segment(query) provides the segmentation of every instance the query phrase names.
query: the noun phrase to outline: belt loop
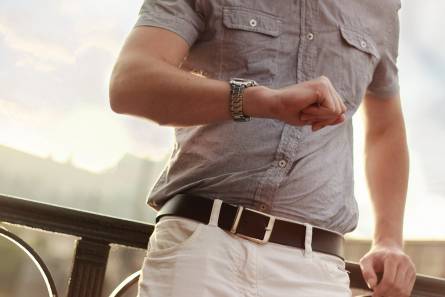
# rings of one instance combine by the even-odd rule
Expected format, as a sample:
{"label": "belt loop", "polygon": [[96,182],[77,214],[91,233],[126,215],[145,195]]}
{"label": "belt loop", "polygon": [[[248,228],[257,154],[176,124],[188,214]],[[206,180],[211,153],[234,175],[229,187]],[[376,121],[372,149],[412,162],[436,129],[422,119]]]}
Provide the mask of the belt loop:
{"label": "belt loop", "polygon": [[219,217],[222,201],[221,199],[216,198],[213,200],[213,204],[210,218],[208,224],[214,226],[218,226],[218,223]]}
{"label": "belt loop", "polygon": [[311,224],[307,223],[303,224],[306,226],[305,239],[305,248],[304,253],[305,257],[311,257],[313,256],[312,247],[312,233],[313,227]]}

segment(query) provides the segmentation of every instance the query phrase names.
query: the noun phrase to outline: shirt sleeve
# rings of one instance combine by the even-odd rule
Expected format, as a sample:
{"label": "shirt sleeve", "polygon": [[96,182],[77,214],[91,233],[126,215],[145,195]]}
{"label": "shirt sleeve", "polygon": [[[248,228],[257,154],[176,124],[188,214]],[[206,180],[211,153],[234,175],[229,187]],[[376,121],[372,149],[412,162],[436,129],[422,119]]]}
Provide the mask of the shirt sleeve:
{"label": "shirt sleeve", "polygon": [[202,17],[197,10],[197,0],[144,0],[139,12],[138,18],[134,27],[141,26],[151,26],[163,28],[173,32],[177,34],[185,40],[190,47],[191,47],[205,27]]}
{"label": "shirt sleeve", "polygon": [[401,6],[398,6],[391,14],[390,20],[386,24],[384,41],[383,48],[380,53],[381,55],[380,59],[375,69],[371,83],[369,85],[367,90],[371,95],[384,98],[393,96],[399,94],[400,90],[397,64],[399,41],[399,19],[398,12]]}

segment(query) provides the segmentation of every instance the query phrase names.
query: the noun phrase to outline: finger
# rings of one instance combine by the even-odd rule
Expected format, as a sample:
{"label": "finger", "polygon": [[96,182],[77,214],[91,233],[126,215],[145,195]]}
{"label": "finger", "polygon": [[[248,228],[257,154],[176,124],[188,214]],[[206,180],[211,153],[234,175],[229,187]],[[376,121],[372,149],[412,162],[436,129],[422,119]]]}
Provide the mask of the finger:
{"label": "finger", "polygon": [[334,107],[334,112],[335,114],[339,114],[340,112],[340,107],[337,99],[334,93],[336,93],[335,92],[331,83],[329,82],[328,90],[330,98],[331,101],[332,99],[332,103]]}
{"label": "finger", "polygon": [[405,278],[407,282],[405,289],[406,289],[405,292],[406,296],[411,296],[411,293],[415,284],[416,278],[417,277],[415,269],[414,264],[410,261],[408,265],[407,264],[408,268],[406,273],[405,271]]}
{"label": "finger", "polygon": [[302,121],[310,121],[315,122],[325,120],[332,120],[336,123],[339,123],[344,121],[346,117],[345,116],[344,114],[338,115],[337,116],[333,115],[313,115],[302,114],[301,113],[300,118]]}
{"label": "finger", "polygon": [[312,131],[314,131],[314,132],[323,128],[328,125],[332,125],[330,126],[336,125],[344,121],[344,117],[345,116],[341,115],[339,116],[333,120],[317,121],[312,123]]}
{"label": "finger", "polygon": [[338,114],[342,114],[343,113],[342,109],[343,110],[341,99],[337,92],[336,93],[335,89],[332,89],[332,91],[333,97],[336,103],[337,108],[337,112]]}
{"label": "finger", "polygon": [[314,132],[321,129],[326,126],[328,125],[332,125],[332,123],[337,119],[327,119],[329,120],[324,120],[316,122],[317,123],[312,124],[312,131]]}
{"label": "finger", "polygon": [[340,115],[342,113],[342,109],[340,101],[341,101],[340,98],[337,93],[332,84],[331,82],[330,91],[331,97],[335,104],[336,108],[336,110],[335,111],[337,115]]}
{"label": "finger", "polygon": [[314,125],[312,124],[316,123],[316,121],[308,120],[300,120],[299,123],[301,125]]}
{"label": "finger", "polygon": [[344,100],[342,99],[341,98],[342,112],[342,113],[346,113],[346,112],[348,109],[346,105]]}
{"label": "finger", "polygon": [[301,120],[320,121],[329,120],[335,120],[340,116],[334,115],[312,115],[302,114],[300,117]]}
{"label": "finger", "polygon": [[341,115],[337,117],[337,119],[330,125],[334,125],[344,122],[346,118],[344,114]]}
{"label": "finger", "polygon": [[[334,125],[344,122],[346,118],[343,114],[340,115],[334,118],[331,118],[332,121],[328,124],[330,125]],[[326,119],[327,121],[330,119]]]}
{"label": "finger", "polygon": [[335,115],[335,112],[323,106],[318,106],[315,104],[316,105],[311,105],[300,111],[304,114],[311,115]]}
{"label": "finger", "polygon": [[318,121],[315,119],[304,119],[304,121],[301,117],[301,112],[300,114],[296,116],[297,120],[296,118],[295,125],[302,125],[300,126],[308,125],[312,125]]}
{"label": "finger", "polygon": [[340,96],[334,87],[331,81],[329,81],[330,88],[329,89],[332,97],[335,102],[336,106],[336,111],[338,115],[339,115],[345,112],[343,109],[344,105],[342,100]]}
{"label": "finger", "polygon": [[376,286],[377,282],[377,278],[376,271],[375,271],[372,259],[368,259],[370,260],[364,260],[360,262],[360,266],[364,280],[365,280],[369,288],[372,289]]}
{"label": "finger", "polygon": [[313,123],[311,129],[312,127],[312,132],[315,132],[319,130],[323,127],[323,124],[320,122],[315,122],[317,123]]}
{"label": "finger", "polygon": [[345,113],[347,109],[346,105],[345,105],[343,100],[338,92],[334,89],[335,96],[337,100],[339,103],[341,111],[339,112],[344,113]]}
{"label": "finger", "polygon": [[337,98],[340,108],[340,113],[342,114],[346,112],[347,108],[344,102],[338,93],[337,94]]}
{"label": "finger", "polygon": [[390,292],[393,288],[393,285],[398,267],[397,263],[394,259],[393,257],[386,257],[384,261],[383,274],[382,280],[380,282],[375,288],[374,290],[379,294],[383,296],[391,296]]}
{"label": "finger", "polygon": [[393,285],[393,290],[391,291],[391,295],[397,296],[402,294],[403,295],[407,295],[410,284],[411,279],[411,275],[409,272],[409,266],[405,264],[404,266],[403,264],[398,266],[398,267]]}
{"label": "finger", "polygon": [[409,287],[408,286],[409,291],[409,295],[410,295],[414,287],[416,280],[417,276],[415,272],[413,272],[410,278]]}
{"label": "finger", "polygon": [[316,99],[315,103],[317,103],[321,106],[323,106],[335,113],[335,106],[333,101],[329,90],[330,86],[330,82],[328,78],[324,77],[320,77],[318,80],[318,84],[316,90]]}

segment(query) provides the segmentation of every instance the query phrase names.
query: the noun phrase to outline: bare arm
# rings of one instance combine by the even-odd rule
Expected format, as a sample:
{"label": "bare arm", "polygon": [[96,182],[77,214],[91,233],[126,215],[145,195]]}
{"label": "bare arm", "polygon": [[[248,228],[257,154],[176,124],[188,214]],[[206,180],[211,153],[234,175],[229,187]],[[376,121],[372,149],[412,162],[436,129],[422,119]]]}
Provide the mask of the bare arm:
{"label": "bare arm", "polygon": [[366,173],[371,196],[375,210],[376,225],[374,239],[377,243],[389,241],[399,246],[402,246],[403,240],[402,234],[403,228],[403,219],[405,200],[407,192],[409,165],[407,142],[403,116],[399,97],[382,100],[368,96],[364,101],[364,109],[366,124],[366,138],[365,147]]}
{"label": "bare arm", "polygon": [[[178,67],[189,52],[189,45],[180,37],[174,33],[160,28],[142,26],[133,28],[123,47],[113,70],[110,82],[110,103],[113,110],[118,113],[129,114],[146,118],[156,122],[161,125],[174,126],[188,126],[212,123],[231,119],[229,108],[229,100],[230,88],[228,82],[201,77],[183,70]],[[316,103],[320,104],[321,108],[312,111],[315,115],[319,114],[324,120],[329,119],[331,124],[337,124],[344,119],[342,115],[346,109],[340,98],[326,78],[322,78],[301,84],[288,87],[279,91],[262,86],[248,88],[245,93],[245,99],[243,104],[245,114],[255,117],[277,118],[292,124],[303,125],[312,121],[302,121],[299,116],[302,109]]]}
{"label": "bare arm", "polygon": [[[404,122],[399,95],[383,99],[374,97],[369,94],[364,98],[365,134],[365,154],[366,174],[375,215],[375,230],[372,251],[362,259],[362,267],[365,277],[375,290],[374,296],[408,296],[414,282],[415,273],[414,266],[409,258],[403,251],[403,222],[405,202],[407,192],[409,165],[409,159]],[[376,288],[377,279],[374,272],[383,272],[383,279]]]}
{"label": "bare arm", "polygon": [[186,42],[174,33],[167,30],[150,27],[136,27],[130,34],[126,41],[113,70],[110,85],[110,101],[112,109],[117,112],[135,115],[151,119],[161,125],[184,126],[215,122],[230,119],[230,115],[228,107],[229,89],[228,83],[201,77],[179,69],[178,67],[187,54],[189,48]]}

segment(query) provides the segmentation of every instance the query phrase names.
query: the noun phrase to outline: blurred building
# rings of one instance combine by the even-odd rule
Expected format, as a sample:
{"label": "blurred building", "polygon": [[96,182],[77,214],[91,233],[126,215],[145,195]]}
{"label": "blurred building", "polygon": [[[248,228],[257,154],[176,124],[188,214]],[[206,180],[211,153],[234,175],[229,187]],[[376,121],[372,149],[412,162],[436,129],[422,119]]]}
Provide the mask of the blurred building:
{"label": "blurred building", "polygon": [[11,195],[83,210],[91,211],[123,218],[139,220],[150,222],[154,222],[154,213],[149,206],[145,204],[146,195],[149,189],[153,184],[164,165],[166,160],[156,162],[139,158],[129,154],[125,155],[114,167],[99,173],[95,173],[73,166],[70,162],[64,163],[57,162],[49,158],[42,158],[9,148],[4,146],[0,146],[0,193]]}

